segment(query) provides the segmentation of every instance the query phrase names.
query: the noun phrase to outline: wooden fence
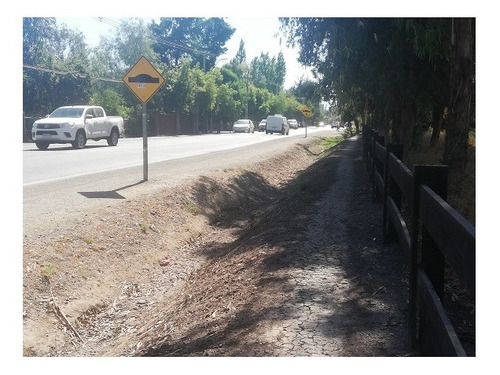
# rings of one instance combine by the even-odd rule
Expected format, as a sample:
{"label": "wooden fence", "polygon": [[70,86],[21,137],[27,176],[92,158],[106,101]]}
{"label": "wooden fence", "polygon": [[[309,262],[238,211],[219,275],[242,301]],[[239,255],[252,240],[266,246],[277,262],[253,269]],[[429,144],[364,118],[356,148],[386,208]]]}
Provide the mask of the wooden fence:
{"label": "wooden fence", "polygon": [[[408,258],[409,276],[409,337],[412,348],[419,351],[422,355],[451,356],[466,356],[466,353],[447,315],[442,303],[445,289],[445,265],[451,267],[460,281],[464,285],[475,300],[475,228],[461,215],[447,203],[447,183],[448,171],[446,166],[415,165],[413,173],[402,163],[403,147],[398,144],[385,144],[384,138],[371,129],[363,128],[364,155],[372,184],[373,201],[383,203],[383,236],[386,241],[399,242]],[[402,211],[402,202],[405,202],[404,215]]]}

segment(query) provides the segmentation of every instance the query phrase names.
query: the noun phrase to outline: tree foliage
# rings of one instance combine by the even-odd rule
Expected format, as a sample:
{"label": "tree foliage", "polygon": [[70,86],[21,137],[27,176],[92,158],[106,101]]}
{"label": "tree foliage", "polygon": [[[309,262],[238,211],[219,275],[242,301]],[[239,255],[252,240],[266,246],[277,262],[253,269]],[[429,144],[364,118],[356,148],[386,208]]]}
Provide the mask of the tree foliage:
{"label": "tree foliage", "polygon": [[286,73],[286,66],[283,54],[280,51],[277,57],[270,57],[268,53],[261,53],[259,57],[255,57],[250,64],[250,73],[253,84],[257,87],[263,88],[269,91],[276,93],[283,89]]}
{"label": "tree foliage", "polygon": [[148,103],[148,112],[175,113],[179,115],[192,115],[196,130],[198,122],[213,120],[219,129],[228,129],[235,120],[245,116],[257,121],[273,113],[282,113],[289,117],[299,117],[301,103],[283,91],[286,64],[282,52],[275,56],[263,53],[251,63],[247,62],[244,41],[240,41],[240,47],[234,58],[220,68],[214,66],[217,58],[226,51],[225,44],[234,31],[222,18],[163,18],[157,23],[153,22],[146,24],[144,20],[133,18],[114,23],[114,32],[101,38],[97,46],[90,48],[81,33],[69,30],[64,24],[60,25],[52,18],[25,18],[23,31],[24,95],[23,111],[29,116],[46,114],[61,105],[90,104],[102,105],[110,115],[120,115],[127,119],[128,135],[141,134],[142,108],[136,97],[120,80],[141,56],[145,56],[165,78],[165,83],[157,93]]}
{"label": "tree foliage", "polygon": [[[472,19],[455,19],[445,18],[398,19],[394,18],[282,18],[282,28],[287,31],[288,43],[300,45],[300,62],[313,66],[320,83],[321,95],[335,105],[346,120],[362,119],[365,123],[369,121],[392,141],[404,143],[407,149],[418,146],[422,135],[431,125],[436,129],[446,109],[450,113],[461,113],[460,123],[448,121],[446,128],[446,142],[454,145],[455,153],[449,152],[445,158],[450,165],[460,158],[463,167],[466,142],[456,140],[459,134],[466,138],[473,119],[472,112],[474,77],[474,50],[475,28]],[[453,91],[461,89],[462,107],[455,101]],[[452,37],[452,29],[456,35]]]}
{"label": "tree foliage", "polygon": [[25,68],[23,72],[23,112],[31,114],[41,116],[51,112],[56,107],[64,104],[68,101],[79,103],[87,102],[90,96],[91,81],[88,75],[88,51],[81,34],[63,27],[57,27],[54,19],[48,18],[23,18],[23,64]]}
{"label": "tree foliage", "polygon": [[154,20],[150,27],[155,40],[154,46],[154,50],[158,55],[161,61],[170,66],[179,64],[182,59],[187,57],[205,69],[210,69],[214,67],[217,58],[228,50],[225,45],[230,38],[234,31],[222,18],[202,18],[189,17],[185,18],[161,18],[158,25]]}

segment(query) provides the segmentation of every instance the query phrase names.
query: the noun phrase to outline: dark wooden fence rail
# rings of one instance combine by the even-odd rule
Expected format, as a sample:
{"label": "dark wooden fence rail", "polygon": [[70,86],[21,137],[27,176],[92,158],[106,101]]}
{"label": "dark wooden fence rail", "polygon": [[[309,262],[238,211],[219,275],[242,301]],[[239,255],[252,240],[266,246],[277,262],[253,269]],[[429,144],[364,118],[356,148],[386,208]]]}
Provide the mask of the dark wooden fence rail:
{"label": "dark wooden fence rail", "polygon": [[[363,150],[373,190],[373,202],[383,202],[383,236],[386,241],[399,242],[407,257],[409,270],[409,337],[412,348],[424,355],[451,356],[467,356],[443,307],[445,276],[445,265],[449,265],[475,300],[475,228],[461,215],[447,203],[447,166],[438,166],[417,165],[412,173],[402,162],[403,146],[398,144],[384,144],[384,138],[371,129],[364,127],[363,132]],[[402,212],[402,202],[405,202],[405,213]]]}

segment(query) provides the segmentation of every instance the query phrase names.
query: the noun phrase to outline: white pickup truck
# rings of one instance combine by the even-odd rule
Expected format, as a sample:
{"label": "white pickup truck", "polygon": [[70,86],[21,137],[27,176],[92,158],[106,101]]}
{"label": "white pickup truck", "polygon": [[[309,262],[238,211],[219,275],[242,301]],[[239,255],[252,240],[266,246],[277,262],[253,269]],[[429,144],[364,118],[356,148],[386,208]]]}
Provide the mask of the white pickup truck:
{"label": "white pickup truck", "polygon": [[36,146],[41,150],[46,150],[51,143],[71,143],[73,147],[79,149],[84,148],[88,139],[98,141],[102,139],[106,139],[109,146],[116,146],[118,142],[119,137],[123,135],[124,129],[124,125],[123,118],[118,116],[107,116],[103,108],[98,106],[64,106],[58,108],[45,118],[35,121],[32,128],[32,138],[35,142]]}

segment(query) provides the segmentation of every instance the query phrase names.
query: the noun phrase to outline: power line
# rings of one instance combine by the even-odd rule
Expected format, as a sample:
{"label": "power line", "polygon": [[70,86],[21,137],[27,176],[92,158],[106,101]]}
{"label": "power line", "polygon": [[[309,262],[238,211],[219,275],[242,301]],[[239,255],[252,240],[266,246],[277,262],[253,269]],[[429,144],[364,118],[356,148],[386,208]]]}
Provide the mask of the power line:
{"label": "power line", "polygon": [[[34,66],[26,64],[23,64],[23,68],[61,75],[67,75],[69,74],[81,78],[88,78],[102,81],[106,82],[121,83],[124,81],[111,78],[96,77],[72,71],[61,71],[39,66]],[[175,42],[170,41],[162,37],[154,36],[153,37],[158,43],[189,52],[202,55],[204,57],[216,57],[217,55],[204,50],[200,50],[190,47],[179,44]],[[120,26],[118,22],[108,18],[104,17],[92,17],[97,21],[105,23],[112,27],[117,28]]]}
{"label": "power line", "polygon": [[115,79],[110,78],[96,77],[72,71],[66,72],[47,68],[38,66],[34,66],[25,64],[23,64],[23,68],[51,73],[63,75],[72,75],[76,77],[83,78],[87,78],[108,82],[121,83],[124,81]]}
{"label": "power line", "polygon": [[[201,50],[174,42],[164,38],[165,37],[154,36],[153,34],[153,38],[157,43],[162,44],[188,52],[198,54],[207,57],[207,56],[214,57],[218,56],[214,54],[205,50]],[[119,23],[111,19],[103,17],[94,17],[94,19],[107,24],[115,28],[119,28]]]}

